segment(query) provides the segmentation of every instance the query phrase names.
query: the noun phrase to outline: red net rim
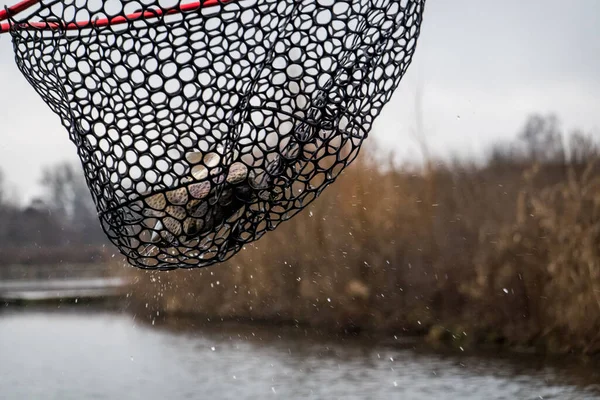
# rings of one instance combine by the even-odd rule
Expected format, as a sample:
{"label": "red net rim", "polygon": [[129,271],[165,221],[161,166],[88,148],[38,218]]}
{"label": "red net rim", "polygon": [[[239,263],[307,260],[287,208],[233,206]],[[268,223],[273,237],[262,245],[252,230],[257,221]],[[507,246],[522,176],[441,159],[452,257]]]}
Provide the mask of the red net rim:
{"label": "red net rim", "polygon": [[[194,1],[166,9],[150,9],[124,15],[115,16],[111,18],[103,18],[66,23],[53,21],[49,22],[34,21],[30,22],[23,22],[15,24],[8,22],[0,23],[0,34],[9,32],[11,29],[34,30],[79,30],[89,28],[99,28],[122,24],[139,20],[158,18],[168,15],[177,14],[196,11],[204,8],[216,6],[234,1],[235,0],[206,0],[202,1]],[[18,14],[39,3],[42,0],[25,0],[10,7],[0,10],[0,21],[6,20]]]}

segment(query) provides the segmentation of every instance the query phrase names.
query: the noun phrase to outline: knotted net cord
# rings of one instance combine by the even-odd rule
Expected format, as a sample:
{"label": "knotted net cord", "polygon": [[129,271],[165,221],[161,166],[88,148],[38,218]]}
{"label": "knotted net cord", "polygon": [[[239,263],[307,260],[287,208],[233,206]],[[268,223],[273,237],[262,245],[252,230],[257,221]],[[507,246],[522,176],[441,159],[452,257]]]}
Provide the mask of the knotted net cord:
{"label": "knotted net cord", "polygon": [[170,0],[103,1],[99,0],[47,0],[39,2],[24,18],[8,18],[18,67],[49,107],[59,115],[77,149],[104,232],[135,267],[161,269],[200,267],[222,262],[307,206],[353,161],[383,106],[387,103],[410,64],[420,30],[425,0],[236,0],[193,3]]}

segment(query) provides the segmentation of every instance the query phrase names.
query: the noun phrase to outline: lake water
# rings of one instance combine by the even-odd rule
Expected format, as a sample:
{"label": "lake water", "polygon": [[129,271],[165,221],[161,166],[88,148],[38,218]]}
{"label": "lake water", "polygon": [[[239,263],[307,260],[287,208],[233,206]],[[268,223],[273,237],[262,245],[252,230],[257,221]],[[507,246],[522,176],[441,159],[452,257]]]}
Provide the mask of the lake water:
{"label": "lake water", "polygon": [[194,328],[190,323],[178,323],[177,328],[142,323],[130,315],[79,308],[52,311],[11,308],[0,311],[0,399],[145,399],[331,399],[600,399],[600,373],[595,366],[569,362],[552,362],[531,356],[493,357],[455,352],[442,354],[414,348],[410,345],[377,345],[361,339],[319,337],[301,328],[262,327],[238,324],[217,324]]}

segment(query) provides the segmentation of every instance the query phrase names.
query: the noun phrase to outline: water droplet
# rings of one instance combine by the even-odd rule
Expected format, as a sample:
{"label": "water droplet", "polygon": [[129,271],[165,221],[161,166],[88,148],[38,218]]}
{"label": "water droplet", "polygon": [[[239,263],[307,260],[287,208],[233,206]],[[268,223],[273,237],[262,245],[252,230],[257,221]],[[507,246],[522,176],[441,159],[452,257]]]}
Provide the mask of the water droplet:
{"label": "water droplet", "polygon": [[233,375],[233,379],[236,380],[237,379],[236,375]]}
{"label": "water droplet", "polygon": [[211,351],[216,351],[216,349],[213,345],[211,348]]}
{"label": "water droplet", "polygon": [[331,299],[329,298],[326,299],[328,300],[326,301],[331,302]]}
{"label": "water droplet", "polygon": [[393,384],[396,388],[398,385],[396,381],[394,381]]}
{"label": "water droplet", "polygon": [[272,392],[275,393],[276,393],[276,391],[274,387],[271,387]]}
{"label": "water droplet", "polygon": [[460,348],[460,350],[464,352],[464,348],[462,346],[458,347]]}
{"label": "water droplet", "polygon": [[508,294],[509,292],[507,288],[503,288],[504,293]]}
{"label": "water droplet", "polygon": [[313,212],[311,211],[309,211],[309,217],[313,217]]}

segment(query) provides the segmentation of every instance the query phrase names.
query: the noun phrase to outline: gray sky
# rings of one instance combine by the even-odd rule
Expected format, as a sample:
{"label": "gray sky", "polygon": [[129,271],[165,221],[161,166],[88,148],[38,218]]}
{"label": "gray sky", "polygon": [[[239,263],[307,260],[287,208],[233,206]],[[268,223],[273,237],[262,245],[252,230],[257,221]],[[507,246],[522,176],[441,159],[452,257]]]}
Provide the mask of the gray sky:
{"label": "gray sky", "polygon": [[[421,157],[415,134],[415,103],[417,88],[421,86],[424,129],[421,135],[432,154],[442,156],[455,154],[477,158],[493,142],[514,137],[528,114],[535,112],[556,112],[567,129],[578,127],[600,134],[600,0],[428,0],[423,29],[415,58],[404,80],[376,123],[369,140],[385,148],[395,150],[400,160],[419,161]],[[42,167],[66,159],[77,161],[76,151],[60,121],[41,100],[17,69],[9,36],[0,36],[0,138],[0,167],[11,185],[17,189],[23,201],[39,192],[38,184]],[[0,0],[0,7],[16,1]]]}

